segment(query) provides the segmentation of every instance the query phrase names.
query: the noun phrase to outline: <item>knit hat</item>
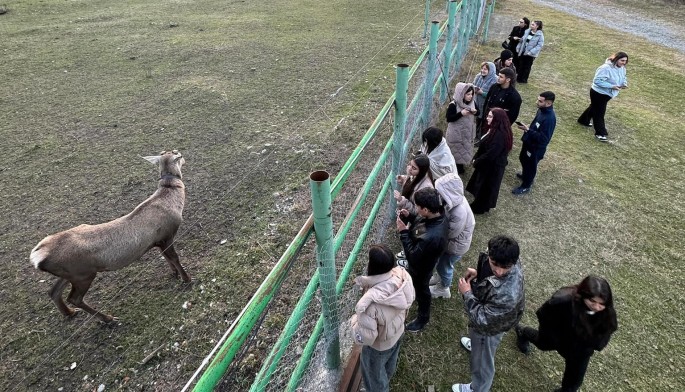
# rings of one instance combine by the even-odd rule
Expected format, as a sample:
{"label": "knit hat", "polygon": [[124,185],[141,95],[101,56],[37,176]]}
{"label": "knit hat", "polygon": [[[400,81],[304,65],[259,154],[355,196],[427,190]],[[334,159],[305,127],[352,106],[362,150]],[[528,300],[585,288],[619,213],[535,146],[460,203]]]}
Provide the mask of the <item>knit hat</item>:
{"label": "knit hat", "polygon": [[369,250],[369,261],[367,270],[367,274],[370,276],[383,274],[389,272],[395,265],[395,257],[390,248],[383,244],[377,244],[371,246]]}
{"label": "knit hat", "polygon": [[513,53],[510,50],[506,49],[502,51],[500,55],[500,60],[501,58],[502,63],[508,59],[512,58],[513,57]]}

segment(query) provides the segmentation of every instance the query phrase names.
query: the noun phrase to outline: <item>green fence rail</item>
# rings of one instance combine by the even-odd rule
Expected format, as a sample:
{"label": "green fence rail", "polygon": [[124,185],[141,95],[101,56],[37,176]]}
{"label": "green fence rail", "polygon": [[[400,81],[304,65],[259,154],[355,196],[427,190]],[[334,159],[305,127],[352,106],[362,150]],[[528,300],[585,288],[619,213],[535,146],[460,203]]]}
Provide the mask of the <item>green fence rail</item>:
{"label": "green fence rail", "polygon": [[[485,0],[449,0],[447,4],[447,19],[440,28],[438,21],[431,24],[431,38],[428,45],[411,68],[404,64],[397,64],[396,91],[389,99],[340,170],[332,184],[325,187],[333,203],[348,178],[352,175],[364,152],[378,135],[382,123],[388,120],[390,109],[394,106],[393,136],[386,142],[385,146],[333,240],[332,249],[333,255],[340,249],[349,229],[369,197],[375,197],[371,211],[366,218],[360,235],[336,279],[334,270],[331,281],[326,284],[327,298],[335,300],[349,282],[349,278],[365,239],[386,197],[394,211],[394,198],[390,197],[395,176],[399,173],[412,141],[419,130],[430,122],[432,100],[444,103],[448,96],[449,83],[459,69],[469,45],[469,39],[475,34],[480,7],[485,5]],[[268,306],[288,276],[296,259],[314,230],[314,215],[307,220],[268,275],[208,356],[204,360],[182,390],[211,391],[216,387],[254,328],[264,316]],[[321,271],[317,270],[313,274],[285,325],[283,331],[267,356],[249,391],[261,391],[265,390],[294,334],[311,303],[321,283]],[[320,315],[290,377],[286,390],[295,391],[310,362],[317,343],[324,330],[325,320],[338,324],[337,315],[332,315],[327,311],[328,316]],[[424,78],[408,106],[407,87],[421,66],[427,67]],[[334,368],[340,355],[336,341],[331,341],[326,350],[330,352],[327,363]],[[391,173],[384,178],[379,178],[383,167],[391,161]],[[380,179],[383,183],[378,194],[371,195],[373,184]],[[484,33],[494,4],[494,0],[487,10]],[[411,123],[406,122],[407,113],[415,113],[416,120]],[[438,51],[438,42],[444,37],[442,50]],[[430,9],[430,0],[426,0],[426,16]],[[457,11],[460,15],[457,30]],[[328,326],[333,329],[338,326]]]}

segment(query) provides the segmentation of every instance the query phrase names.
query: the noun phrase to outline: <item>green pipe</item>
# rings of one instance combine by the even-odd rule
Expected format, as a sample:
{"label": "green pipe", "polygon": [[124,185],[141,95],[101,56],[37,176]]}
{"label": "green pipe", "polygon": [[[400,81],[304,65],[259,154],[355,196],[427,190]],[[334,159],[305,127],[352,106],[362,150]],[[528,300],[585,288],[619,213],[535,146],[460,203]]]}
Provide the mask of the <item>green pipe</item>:
{"label": "green pipe", "polygon": [[[394,177],[391,172],[386,179],[383,187],[378,196],[356,243],[346,262],[345,267],[348,271],[344,274],[342,272],[336,288],[337,292],[342,292],[350,271],[356,261],[356,258],[371,228],[386,195],[390,189],[391,182]],[[316,325],[290,378],[286,391],[290,392],[294,392],[297,388],[302,377],[308,366],[322,330],[323,318],[319,317]]]}
{"label": "green pipe", "polygon": [[[319,274],[317,269],[313,275],[295,307],[283,330],[263,364],[251,387],[249,392],[257,392],[265,389],[279,362],[306,312],[307,308],[314,296],[319,282]],[[333,252],[337,254],[358,213],[363,205],[363,202],[371,191],[381,169],[389,158],[392,146],[390,138],[374,168],[369,175],[361,192],[358,196],[353,209],[347,216],[341,225],[341,228],[336,235]],[[338,283],[345,282],[352,267],[346,265],[341,273]],[[336,288],[337,293],[341,293],[341,289]]]}
{"label": "green pipe", "polygon": [[460,69],[461,64],[463,61],[463,56],[465,51],[467,39],[467,31],[468,17],[469,3],[476,0],[462,0],[460,4],[461,5],[460,10],[460,21],[458,30],[459,32],[456,49],[456,55],[452,57],[455,59],[455,69]]}
{"label": "green pipe", "polygon": [[425,39],[426,37],[428,26],[430,15],[430,8],[431,0],[426,0],[425,2],[424,17],[424,25],[423,38]]}
{"label": "green pipe", "polygon": [[443,50],[444,56],[443,63],[441,64],[442,68],[442,78],[445,79],[443,84],[441,84],[440,98],[440,102],[444,102],[448,99],[451,67],[451,58],[454,35],[455,31],[456,15],[456,0],[448,0],[448,9],[447,32],[445,43]]}
{"label": "green pipe", "polygon": [[481,43],[485,43],[487,40],[489,30],[489,26],[491,14],[493,12],[494,2],[494,0],[487,8],[484,27],[483,30],[483,36],[481,42]]}
{"label": "green pipe", "polygon": [[[402,154],[406,121],[407,96],[408,86],[408,73],[409,69],[407,64],[398,64],[396,67],[396,74],[395,107],[393,133],[393,152],[392,173],[397,176],[400,171],[400,165],[403,158]],[[394,211],[397,203],[393,197],[391,201],[390,209]]]}
{"label": "green pipe", "polygon": [[334,237],[333,233],[331,195],[329,174],[324,171],[315,171],[310,176],[310,183],[314,223],[314,230],[316,241],[316,253],[320,282],[320,287],[322,299],[322,311],[324,319],[324,329],[326,334],[330,339],[329,343],[326,348],[326,364],[329,369],[335,369],[339,367],[340,363],[339,336],[338,331],[340,323],[337,308],[337,297],[335,289],[336,276],[335,263],[335,256],[333,250]]}
{"label": "green pipe", "polygon": [[439,37],[439,21],[432,21],[431,28],[428,54],[429,53],[425,77],[423,92],[423,108],[421,116],[421,127],[425,128],[430,124],[431,112],[433,105],[433,94],[431,94],[433,82],[435,80],[436,66],[438,58],[437,44]]}

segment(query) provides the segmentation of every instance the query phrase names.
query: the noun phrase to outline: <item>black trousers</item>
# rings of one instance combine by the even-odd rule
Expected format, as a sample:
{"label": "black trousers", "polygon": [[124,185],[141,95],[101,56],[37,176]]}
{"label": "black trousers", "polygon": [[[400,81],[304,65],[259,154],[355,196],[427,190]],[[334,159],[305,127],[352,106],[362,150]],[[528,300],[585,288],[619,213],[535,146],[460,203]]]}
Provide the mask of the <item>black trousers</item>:
{"label": "black trousers", "polygon": [[531,152],[526,149],[525,146],[522,146],[521,151],[519,155],[519,160],[521,164],[522,168],[522,181],[521,188],[530,188],[532,185],[537,172],[537,168],[539,160],[534,152]]}
{"label": "black trousers", "polygon": [[607,136],[608,134],[606,128],[604,119],[608,102],[612,99],[612,97],[595,91],[594,89],[590,89],[590,104],[586,110],[580,116],[577,121],[584,125],[589,125],[591,119],[595,130],[595,135],[602,136]]}
{"label": "black trousers", "polygon": [[[410,267],[408,271],[412,278],[412,282],[415,290],[416,300],[418,305],[417,314],[417,319],[421,322],[428,322],[430,318],[430,312],[432,296],[430,290],[429,282],[432,275],[432,267],[429,271],[424,269],[420,270],[414,269]],[[437,262],[433,265],[433,269],[435,265]]]}
{"label": "black trousers", "polygon": [[517,65],[517,82],[522,83],[527,83],[535,57],[523,55],[519,57],[519,65]]}
{"label": "black trousers", "polygon": [[[562,381],[561,392],[575,392],[579,390],[583,382],[590,359],[594,351],[581,347],[577,347],[568,351],[562,351],[556,350],[565,360],[565,367]],[[546,351],[555,350],[540,343],[538,331],[530,327],[523,327],[521,331],[524,338],[532,343],[541,350]]]}

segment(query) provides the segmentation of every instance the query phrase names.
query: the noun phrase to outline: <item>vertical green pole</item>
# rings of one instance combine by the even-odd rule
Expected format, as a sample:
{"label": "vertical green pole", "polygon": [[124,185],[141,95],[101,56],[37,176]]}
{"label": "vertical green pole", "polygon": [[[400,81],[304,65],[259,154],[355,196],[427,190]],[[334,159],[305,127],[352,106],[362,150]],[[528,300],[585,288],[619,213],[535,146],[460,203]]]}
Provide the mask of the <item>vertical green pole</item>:
{"label": "vertical green pole", "polygon": [[423,38],[426,38],[427,34],[428,27],[430,15],[430,8],[431,0],[427,0],[425,1],[424,20],[424,27]]}
{"label": "vertical green pole", "polygon": [[456,18],[456,0],[449,0],[448,5],[448,16],[447,35],[443,52],[445,54],[444,61],[442,64],[442,75],[446,82],[441,85],[440,102],[444,102],[448,98],[450,78],[451,60],[452,49],[455,30]]}
{"label": "vertical green pole", "polygon": [[480,42],[484,44],[487,41],[489,29],[490,18],[494,8],[494,0],[493,0],[487,8],[484,25],[483,32],[482,41]]}
{"label": "vertical green pole", "polygon": [[480,14],[480,10],[483,0],[475,0],[471,2],[471,7],[470,18],[471,22],[470,37],[476,35],[478,28],[478,18]]}
{"label": "vertical green pole", "polygon": [[466,45],[468,38],[468,25],[469,3],[476,0],[462,0],[461,2],[459,30],[458,36],[456,56],[455,57],[455,69],[459,70],[465,53]]}
{"label": "vertical green pole", "polygon": [[310,184],[314,222],[317,262],[321,285],[322,301],[322,311],[324,319],[324,333],[328,340],[326,350],[326,364],[329,369],[338,368],[340,364],[339,327],[339,320],[337,308],[337,296],[335,288],[336,280],[335,262],[333,249],[334,239],[331,211],[330,175],[324,171],[317,171],[310,174]]}
{"label": "vertical green pole", "polygon": [[439,36],[439,21],[433,21],[431,25],[428,59],[423,91],[423,106],[420,125],[419,129],[422,129],[428,126],[430,122],[431,112],[433,105],[433,87],[435,79],[438,58],[439,54],[437,49]]}
{"label": "vertical green pole", "polygon": [[[395,102],[393,132],[393,151],[392,172],[396,177],[400,172],[404,154],[403,147],[405,136],[408,83],[409,66],[406,64],[397,64],[396,69],[396,81]],[[390,195],[389,212],[390,217],[394,216],[396,208],[396,201],[391,193]]]}

